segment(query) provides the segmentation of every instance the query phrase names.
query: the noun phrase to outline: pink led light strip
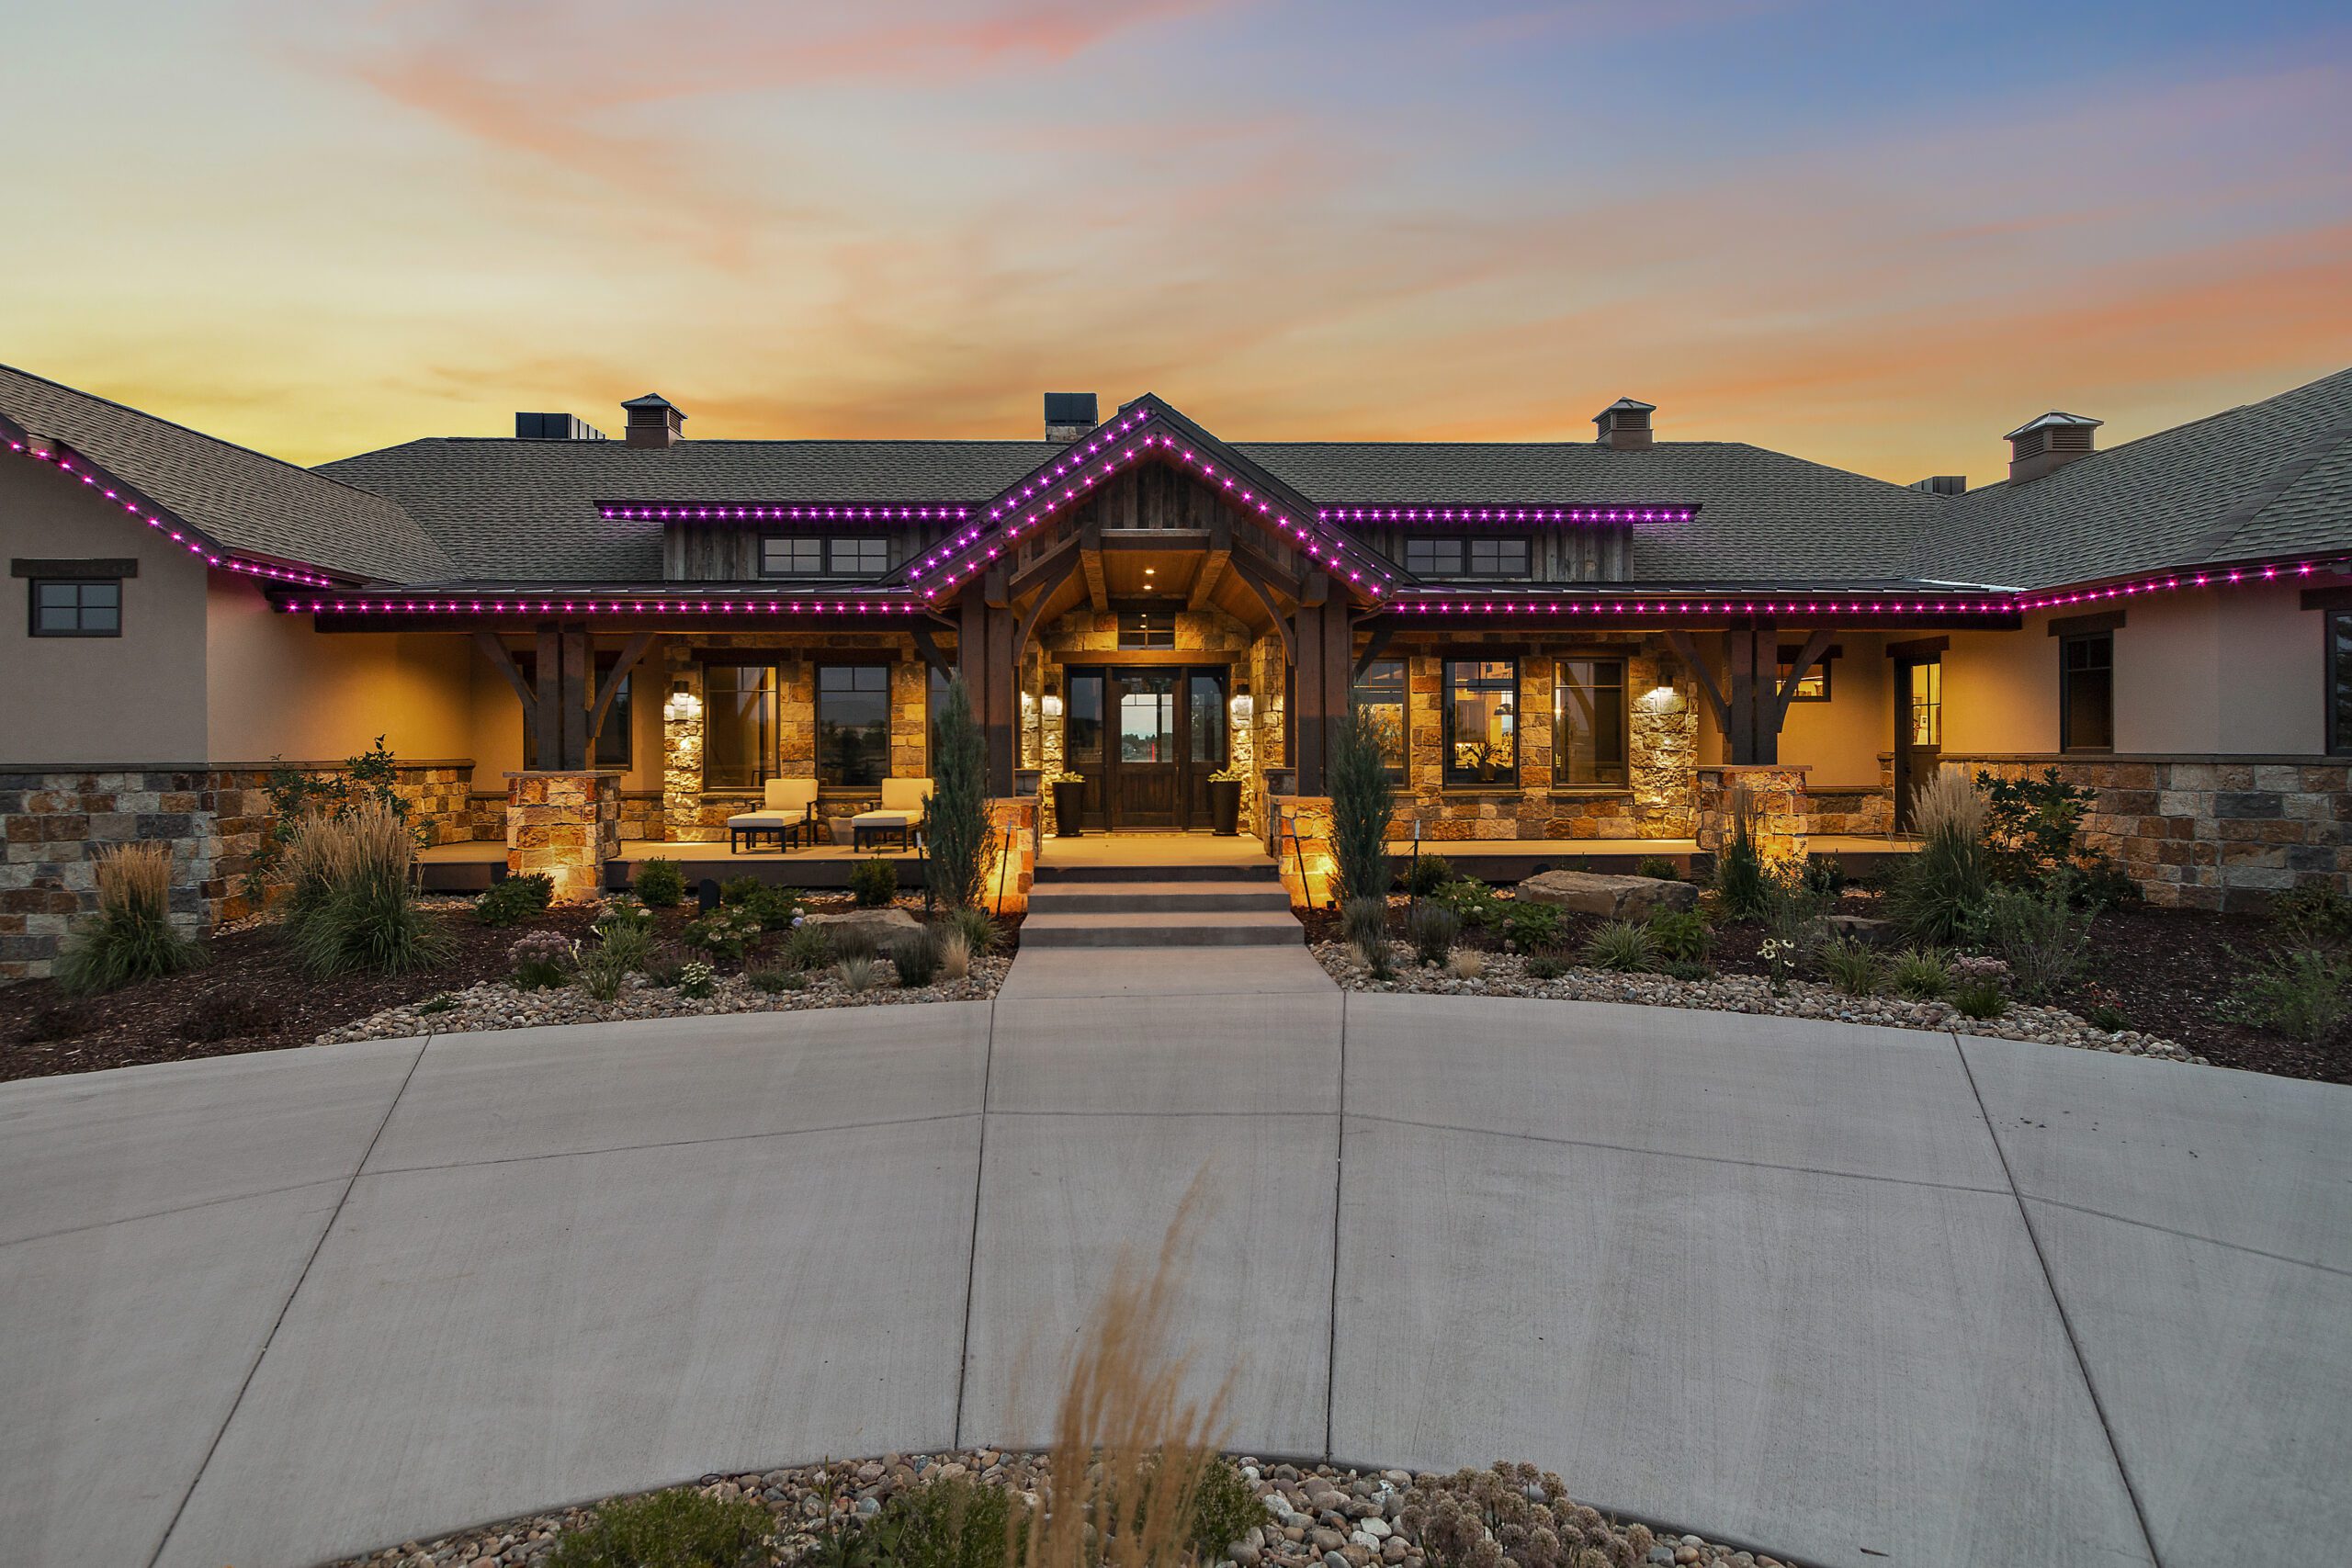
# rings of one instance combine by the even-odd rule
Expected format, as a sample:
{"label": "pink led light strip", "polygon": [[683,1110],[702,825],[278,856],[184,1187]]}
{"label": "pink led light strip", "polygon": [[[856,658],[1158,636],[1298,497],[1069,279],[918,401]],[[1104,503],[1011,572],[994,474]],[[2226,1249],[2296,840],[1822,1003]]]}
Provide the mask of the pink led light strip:
{"label": "pink led light strip", "polygon": [[2148,592],[2176,590],[2267,584],[2308,580],[2324,570],[2352,570],[2352,558],[2337,557],[2254,564],[2236,568],[2184,570],[2102,587],[2021,594],[2015,602],[2020,610],[2034,610],[2124,599]]}
{"label": "pink led light strip", "polygon": [[1788,600],[1709,597],[1690,599],[1662,598],[1611,600],[1439,601],[1419,598],[1393,602],[1392,608],[1406,614],[1474,615],[1600,616],[1679,613],[1700,615],[1977,615],[2002,616],[2016,613],[2015,602],[2005,597],[1962,600],[1865,598]]}
{"label": "pink led light strip", "polygon": [[1532,504],[1427,504],[1406,506],[1333,505],[1318,508],[1318,518],[1329,523],[1394,523],[1589,524],[1689,522],[1699,509],[1692,506],[1565,506]]}
{"label": "pink led light strip", "polygon": [[[1380,580],[1394,581],[1390,573],[1359,547],[1354,550],[1363,566],[1340,558],[1351,547],[1289,515],[1273,502],[1200,455],[1182,437],[1145,429],[1154,410],[1142,404],[989,511],[991,522],[1008,516],[1035,499],[1035,507],[1005,525],[996,541],[981,546],[985,529],[969,529],[930,554],[908,571],[910,582],[952,561],[940,586],[951,587],[960,579],[1001,556],[1002,547],[1114,477],[1122,468],[1155,452],[1188,466],[1203,479],[1219,486],[1234,504],[1251,509],[1286,534],[1310,559],[1341,572],[1376,595],[1384,592]],[[1131,432],[1138,432],[1125,446],[1104,451]],[[937,587],[922,590],[928,598],[939,591]]]}
{"label": "pink led light strip", "polygon": [[190,537],[185,526],[175,526],[172,520],[143,511],[138,502],[102,482],[99,477],[54,450],[45,450],[11,438],[8,448],[78,479],[83,485],[98,491],[103,497],[205,560],[209,566],[253,577],[322,588],[334,586],[331,579],[324,576],[277,567],[216,551],[207,540]]}
{"label": "pink led light strip", "polygon": [[356,596],[335,599],[288,599],[278,604],[282,613],[340,614],[426,614],[545,615],[622,613],[639,615],[743,615],[752,616],[780,614],[842,615],[915,614],[923,608],[911,601],[729,599],[538,600],[519,598],[365,598]]}
{"label": "pink led light strip", "polygon": [[599,504],[600,516],[609,520],[670,521],[957,522],[968,518],[974,509],[969,505],[947,503],[799,503],[715,504],[693,502],[664,505],[638,503]]}

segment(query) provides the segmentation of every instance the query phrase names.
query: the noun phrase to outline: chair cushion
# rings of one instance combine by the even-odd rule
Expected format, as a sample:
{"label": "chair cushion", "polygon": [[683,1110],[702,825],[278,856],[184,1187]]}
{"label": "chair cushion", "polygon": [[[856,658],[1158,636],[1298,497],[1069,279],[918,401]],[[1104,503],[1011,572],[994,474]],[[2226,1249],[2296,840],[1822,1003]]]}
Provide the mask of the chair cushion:
{"label": "chair cushion", "polygon": [[917,818],[913,812],[892,810],[876,810],[858,814],[851,819],[853,826],[865,828],[910,826]]}
{"label": "chair cushion", "polygon": [[883,780],[880,788],[880,803],[883,809],[921,813],[933,792],[933,781],[928,777],[894,777]]}
{"label": "chair cushion", "polygon": [[768,811],[800,815],[818,798],[819,784],[815,779],[790,779],[777,778],[766,780],[764,787],[764,808]]}
{"label": "chair cushion", "polygon": [[762,811],[732,815],[727,818],[727,826],[730,829],[752,827],[766,828],[771,827],[779,828],[786,826],[798,819],[797,816],[770,811]]}

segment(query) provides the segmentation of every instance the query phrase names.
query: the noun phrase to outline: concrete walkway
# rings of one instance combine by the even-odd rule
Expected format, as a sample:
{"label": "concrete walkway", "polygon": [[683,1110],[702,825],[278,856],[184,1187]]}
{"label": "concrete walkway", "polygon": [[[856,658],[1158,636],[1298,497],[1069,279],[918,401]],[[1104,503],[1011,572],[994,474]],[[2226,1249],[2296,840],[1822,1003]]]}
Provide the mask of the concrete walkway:
{"label": "concrete walkway", "polygon": [[1196,1171],[1211,1177],[1184,1316],[1208,1381],[1238,1360],[1232,1441],[1251,1450],[1428,1468],[1521,1457],[1561,1472],[1578,1497],[1828,1564],[2192,1564],[2325,1559],[2352,1531],[2352,1090],[2039,1046],[1689,1011],[1338,993],[1296,949],[1172,956],[1073,952],[1023,955],[996,1003],[831,1010],[375,1043],[8,1084],[0,1102],[0,1562],[274,1568],[591,1495],[757,1465],[1035,1436],[1084,1307],[1122,1245],[1151,1248]]}

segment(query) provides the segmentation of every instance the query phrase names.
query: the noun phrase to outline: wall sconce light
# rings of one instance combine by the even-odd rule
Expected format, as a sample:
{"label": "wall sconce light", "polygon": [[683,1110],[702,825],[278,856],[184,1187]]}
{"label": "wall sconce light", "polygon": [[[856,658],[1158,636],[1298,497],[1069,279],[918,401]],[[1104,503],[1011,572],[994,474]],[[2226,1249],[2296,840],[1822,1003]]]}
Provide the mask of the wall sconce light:
{"label": "wall sconce light", "polygon": [[1042,707],[1045,716],[1049,719],[1057,719],[1061,717],[1064,710],[1062,698],[1057,694],[1047,694],[1042,700]]}
{"label": "wall sconce light", "polygon": [[1660,691],[1671,691],[1677,684],[1679,673],[1679,665],[1671,656],[1659,656],[1656,668],[1655,689]]}
{"label": "wall sconce light", "polygon": [[685,679],[679,679],[673,682],[673,690],[664,708],[665,717],[674,720],[686,720],[697,716],[701,710],[700,701],[691,691]]}
{"label": "wall sconce light", "polygon": [[1250,719],[1254,711],[1253,699],[1248,692],[1244,691],[1233,695],[1228,705],[1234,721],[1246,723]]}

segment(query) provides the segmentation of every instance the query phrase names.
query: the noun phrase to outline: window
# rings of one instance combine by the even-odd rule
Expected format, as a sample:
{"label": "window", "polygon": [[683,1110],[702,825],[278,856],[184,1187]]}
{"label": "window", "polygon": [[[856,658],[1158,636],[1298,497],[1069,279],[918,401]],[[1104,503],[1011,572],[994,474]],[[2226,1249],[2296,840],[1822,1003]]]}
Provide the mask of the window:
{"label": "window", "polygon": [[776,672],[773,665],[708,665],[705,669],[704,727],[704,782],[706,790],[755,790],[776,773]]}
{"label": "window", "polygon": [[2061,748],[2064,750],[2109,750],[2113,748],[2112,632],[2068,636],[2060,639],[2061,685]]}
{"label": "window", "polygon": [[30,635],[37,637],[119,637],[120,633],[120,583],[119,580],[62,579],[34,579],[30,583]]}
{"label": "window", "polygon": [[[1833,647],[1826,651],[1807,671],[1790,698],[1792,703],[1828,702],[1831,698],[1832,683],[1830,666],[1839,650]],[[1778,651],[1776,681],[1784,686],[1802,649],[1782,646]]]}
{"label": "window", "polygon": [[1121,649],[1172,649],[1176,647],[1174,615],[1167,612],[1121,612],[1118,617],[1117,647]]}
{"label": "window", "polygon": [[1406,540],[1406,569],[1417,575],[1435,577],[1526,577],[1529,572],[1529,542],[1526,538],[1458,537],[1423,537]]}
{"label": "window", "polygon": [[1103,721],[1104,679],[1101,673],[1071,674],[1066,680],[1065,765],[1075,772],[1082,764],[1100,764],[1103,759]]}
{"label": "window", "polygon": [[818,671],[816,704],[818,775],[821,784],[841,786],[874,786],[889,774],[889,666],[886,664],[825,665]]}
{"label": "window", "polygon": [[1517,778],[1516,740],[1517,661],[1447,661],[1444,665],[1444,778],[1449,784],[1512,785]]}
{"label": "window", "polygon": [[1553,749],[1555,784],[1582,787],[1625,787],[1628,784],[1628,721],[1624,660],[1616,659],[1562,660],[1555,680]]}
{"label": "window", "polygon": [[1351,686],[1350,699],[1352,710],[1369,715],[1380,735],[1383,760],[1390,777],[1401,781],[1407,777],[1408,675],[1406,660],[1374,660]]}
{"label": "window", "polygon": [[[632,673],[623,678],[598,736],[593,767],[626,771],[632,765],[631,705]],[[524,720],[523,767],[529,770],[537,768],[536,728],[526,714]],[[607,652],[594,656],[595,679],[599,691],[617,662],[617,654]],[[536,688],[536,655],[528,651],[513,655],[518,672]]]}
{"label": "window", "polygon": [[1940,662],[1929,662],[1911,664],[1908,697],[1909,745],[1917,747],[1939,748],[1941,743],[1940,713]]}
{"label": "window", "polygon": [[879,536],[824,537],[798,536],[769,536],[761,540],[761,574],[767,577],[877,576],[889,570],[888,540]]}
{"label": "window", "polygon": [[2332,753],[2352,752],[2352,610],[2328,611],[2326,618],[2328,704],[2327,747]]}

